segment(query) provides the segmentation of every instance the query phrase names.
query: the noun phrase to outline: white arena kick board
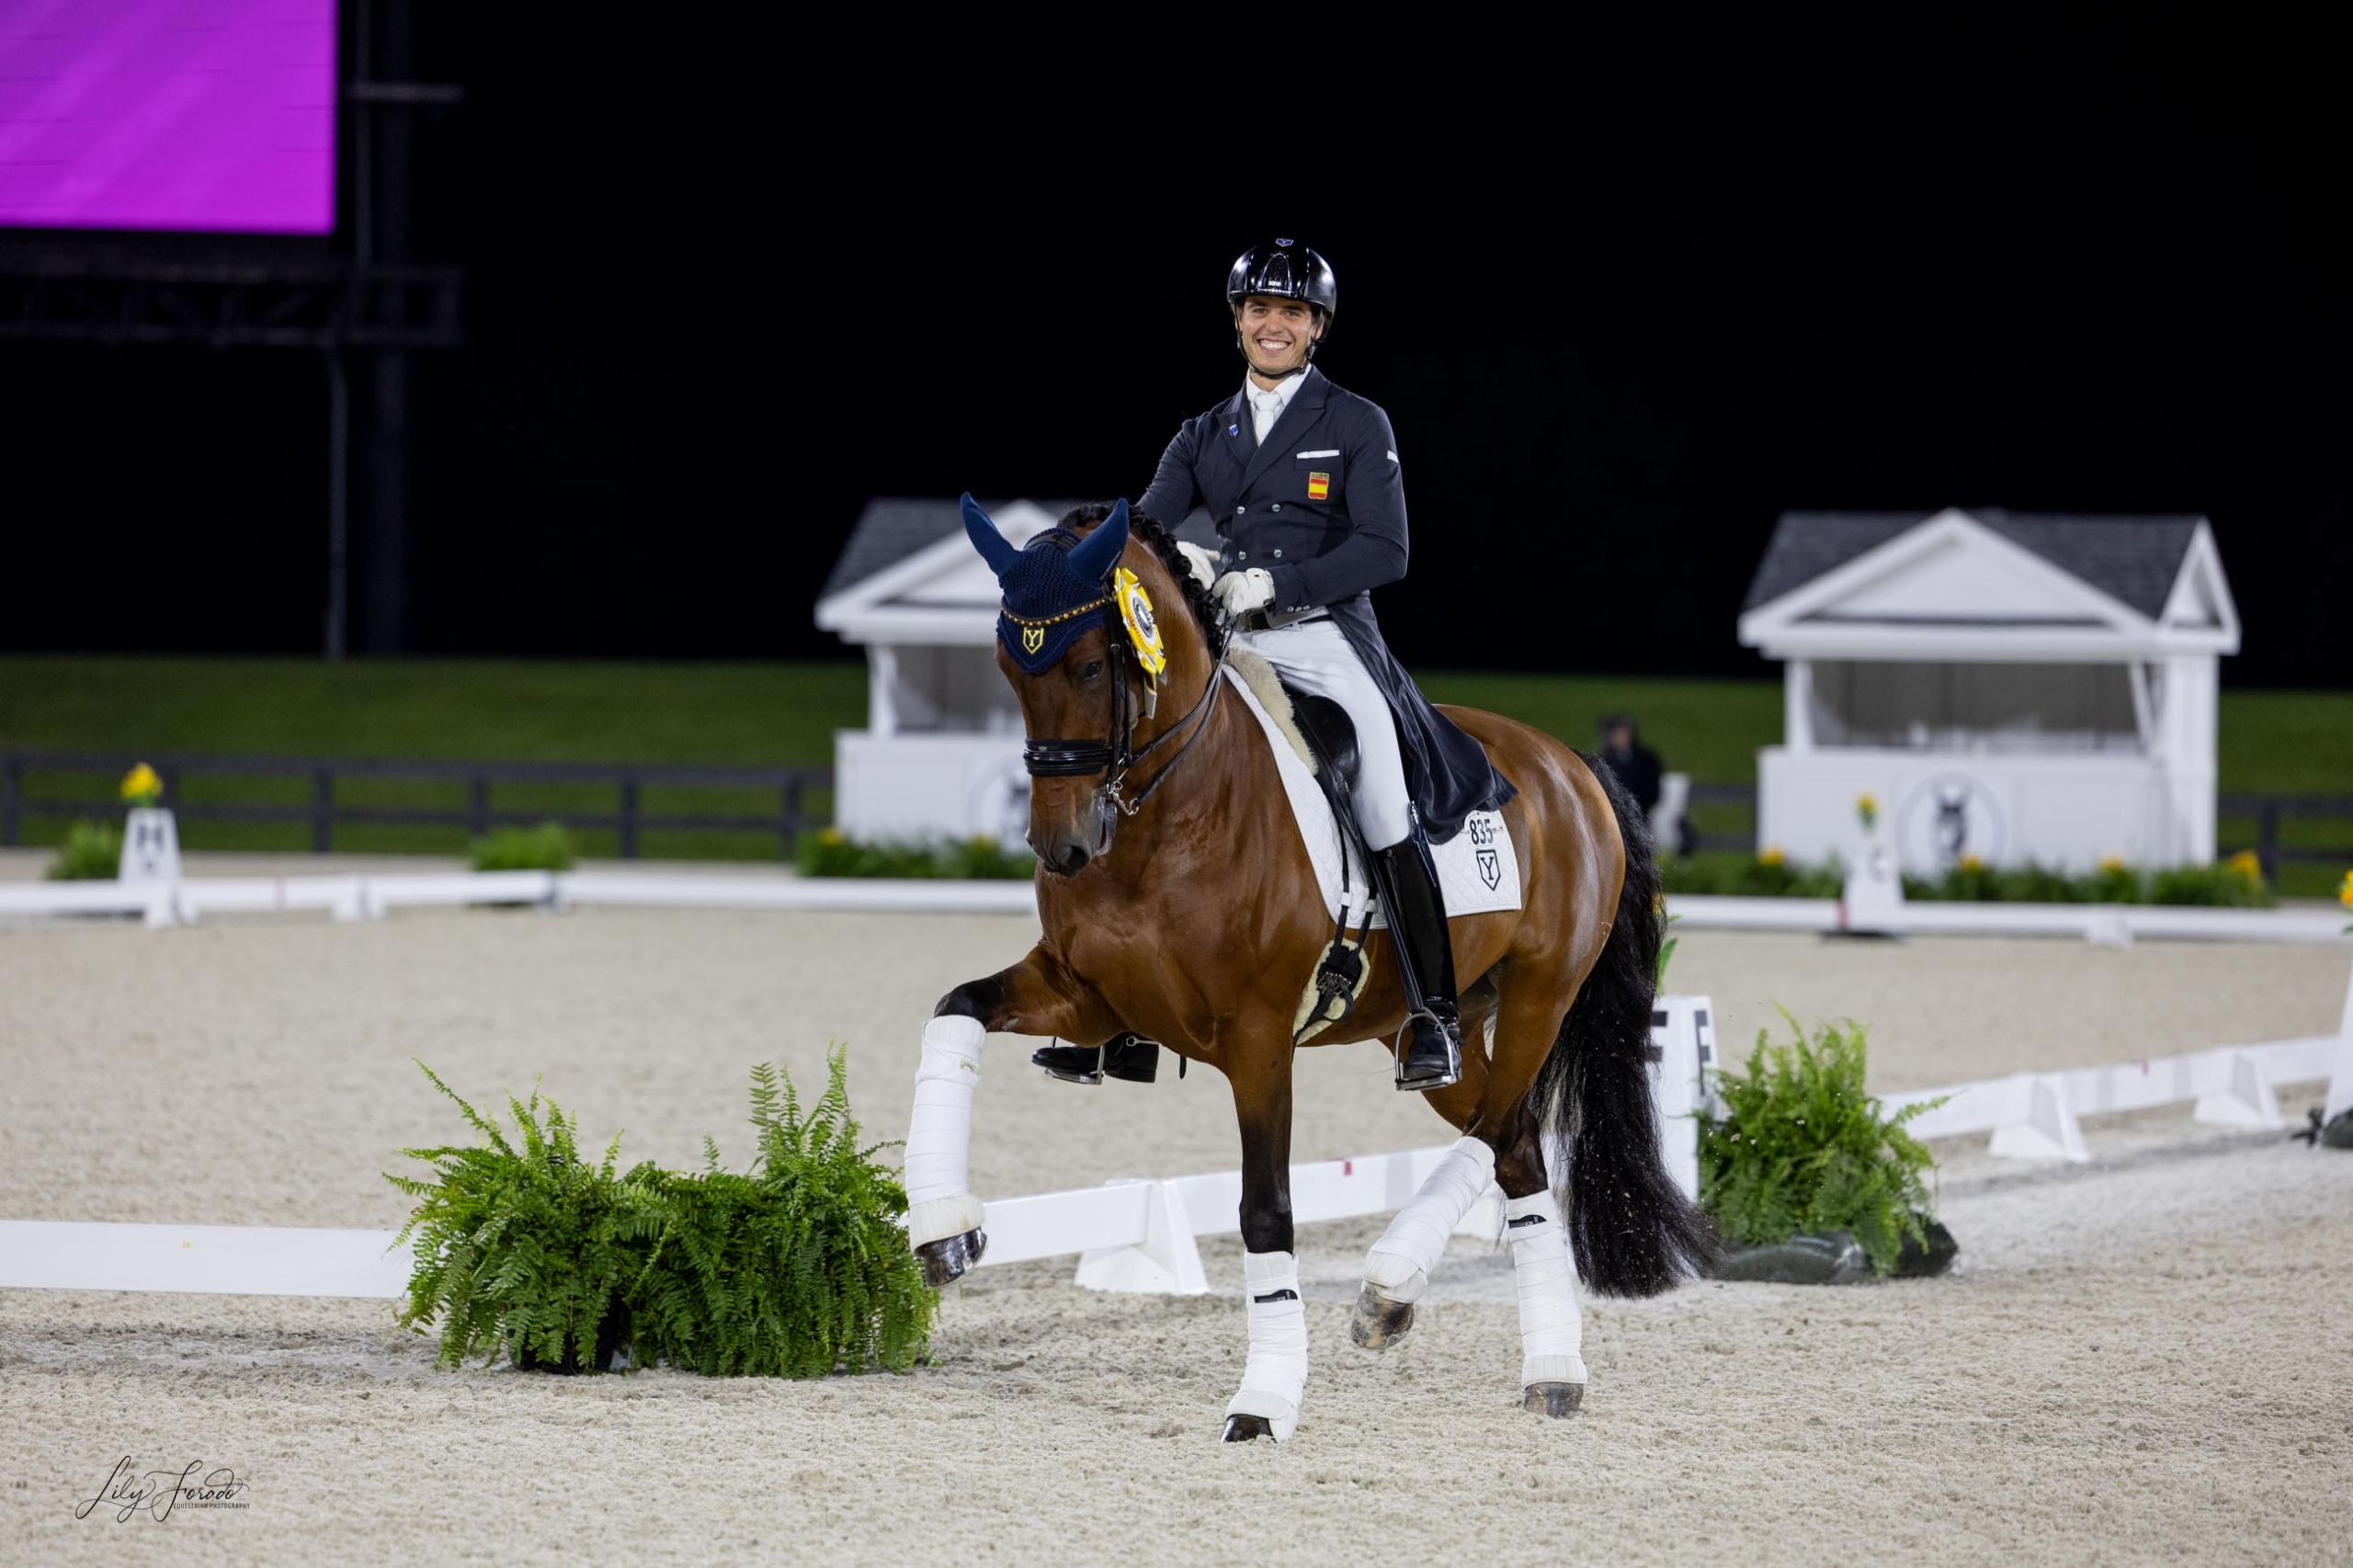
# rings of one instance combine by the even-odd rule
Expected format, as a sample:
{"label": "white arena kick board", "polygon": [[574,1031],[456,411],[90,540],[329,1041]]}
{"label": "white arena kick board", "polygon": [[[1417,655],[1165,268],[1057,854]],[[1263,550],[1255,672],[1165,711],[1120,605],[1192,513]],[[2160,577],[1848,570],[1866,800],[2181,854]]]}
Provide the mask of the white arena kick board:
{"label": "white arena kick board", "polygon": [[[1449,917],[1522,908],[1520,876],[1515,846],[1498,812],[1473,812],[1452,839],[1431,846]],[[1229,667],[1224,674],[1259,724],[1276,761],[1297,824],[1318,877],[1328,915],[1337,920],[1340,905],[1341,839],[1335,818],[1311,769],[1241,676]],[[1362,914],[1370,882],[1351,845],[1347,860],[1351,930]],[[1376,910],[1370,924],[1377,928],[1387,926],[1385,912]]]}

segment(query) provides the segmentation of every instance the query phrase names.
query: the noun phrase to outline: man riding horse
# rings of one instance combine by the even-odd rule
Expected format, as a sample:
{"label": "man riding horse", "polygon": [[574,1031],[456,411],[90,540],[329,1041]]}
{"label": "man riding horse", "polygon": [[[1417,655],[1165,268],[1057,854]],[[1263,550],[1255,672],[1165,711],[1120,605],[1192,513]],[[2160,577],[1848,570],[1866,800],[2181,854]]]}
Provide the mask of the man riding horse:
{"label": "man riding horse", "polygon": [[[1381,407],[1333,383],[1312,361],[1336,312],[1336,280],[1324,257],[1286,237],[1247,251],[1230,268],[1225,295],[1247,374],[1240,392],[1181,426],[1135,510],[1174,528],[1204,500],[1223,540],[1219,556],[1183,546],[1226,614],[1233,645],[1264,656],[1292,687],[1336,701],[1353,724],[1357,769],[1349,781],[1355,817],[1364,835],[1374,885],[1401,955],[1411,995],[1408,1035],[1396,1068],[1398,1088],[1421,1092],[1452,1085],[1461,1075],[1461,1038],[1449,919],[1428,846],[1452,838],[1470,812],[1500,808],[1515,793],[1474,740],[1433,709],[1383,643],[1370,591],[1404,577],[1408,554],[1406,514],[1396,439]],[[1157,1042],[1129,1034],[1106,1046],[1047,1047],[1033,1057],[1056,1076],[1091,1082],[1097,1073],[1149,1083],[1156,1074]]]}
{"label": "man riding horse", "polygon": [[[1146,503],[1172,521],[1206,495],[1225,536],[1218,562],[1188,557],[1159,517],[1120,503],[1081,506],[1018,546],[966,494],[965,532],[999,583],[996,660],[1022,710],[1040,935],[1025,956],[942,994],[924,1028],[905,1147],[906,1233],[932,1284],[944,1287],[984,1259],[990,1213],[969,1179],[972,1122],[985,1043],[993,1032],[1078,1041],[1090,1058],[1109,1040],[1153,1040],[1228,1079],[1242,1144],[1238,1210],[1249,1351],[1220,1437],[1229,1443],[1292,1437],[1305,1399],[1309,1340],[1290,1193],[1294,1062],[1300,1046],[1414,1039],[1400,1075],[1459,1134],[1367,1255],[1349,1337],[1378,1349],[1408,1331],[1449,1235],[1490,1183],[1501,1189],[1519,1304],[1523,1407],[1556,1418],[1579,1408],[1586,1390],[1576,1281],[1602,1293],[1654,1295],[1706,1266],[1713,1246],[1704,1221],[1663,1171],[1647,1062],[1661,931],[1658,876],[1639,810],[1604,770],[1536,728],[1471,709],[1432,711],[1381,646],[1366,593],[1403,573],[1406,538],[1397,458],[1386,416],[1306,367],[1335,301],[1328,267],[1280,240],[1238,263],[1228,290],[1251,375],[1242,395],[1180,429]],[[1259,722],[1269,659],[1296,685],[1332,696],[1359,731],[1358,786],[1389,933],[1366,941],[1347,1028],[1302,1029],[1337,941],[1313,855],[1286,796],[1284,757]],[[1518,898],[1447,921],[1419,824],[1442,836],[1472,820],[1518,869]]]}

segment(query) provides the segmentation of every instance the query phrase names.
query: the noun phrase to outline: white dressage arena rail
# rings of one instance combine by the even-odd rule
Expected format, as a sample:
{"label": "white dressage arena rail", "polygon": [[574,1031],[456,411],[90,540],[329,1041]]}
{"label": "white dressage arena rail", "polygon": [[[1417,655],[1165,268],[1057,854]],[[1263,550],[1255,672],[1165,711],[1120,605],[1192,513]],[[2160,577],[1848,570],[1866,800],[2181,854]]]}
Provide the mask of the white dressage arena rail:
{"label": "white dressage arena rail", "polygon": [[[1034,891],[1029,881],[892,880],[601,869],[597,870],[347,874],[266,878],[191,878],[154,882],[87,881],[0,884],[0,919],[112,913],[142,916],[149,926],[166,926],[226,914],[317,909],[343,921],[379,918],[396,907],[529,903],[558,908],[593,904],[711,909],[761,909],[835,912],[1037,914]],[[1889,935],[2071,936],[2116,946],[2144,938],[2273,942],[2342,941],[2343,912],[2326,909],[2243,909],[2112,904],[2022,904],[1911,902],[1873,923]],[[1668,898],[1667,909],[1688,928],[1832,932],[1843,928],[1836,900],[1678,895]]]}
{"label": "white dressage arena rail", "polygon": [[[1911,1130],[1930,1139],[1990,1132],[1993,1153],[2028,1159],[2088,1160],[2079,1118],[2191,1101],[2198,1120],[2249,1128],[2283,1128],[2273,1086],[2334,1076],[2330,1108],[2353,1096],[2353,987],[2348,988],[2346,1022],[2339,1035],[2211,1050],[2142,1062],[2002,1078],[1884,1097],[1889,1109],[1949,1096],[1946,1104],[1915,1119]],[[412,1260],[388,1231],[0,1221],[0,1287],[397,1299],[404,1295]],[[1079,1254],[1078,1284],[1102,1290],[1199,1294],[1208,1290],[1195,1238],[1238,1232],[1241,1176],[1231,1171],[998,1200],[985,1205],[986,1267]],[[1410,1200],[1450,1145],[1291,1166],[1293,1220],[1302,1224],[1392,1213]],[[1665,1143],[1670,1170],[1688,1193],[1697,1185],[1696,1156],[1688,1111],[1712,1059],[1707,997],[1662,996],[1652,1029]],[[1501,1236],[1501,1194],[1491,1187],[1456,1233]]]}

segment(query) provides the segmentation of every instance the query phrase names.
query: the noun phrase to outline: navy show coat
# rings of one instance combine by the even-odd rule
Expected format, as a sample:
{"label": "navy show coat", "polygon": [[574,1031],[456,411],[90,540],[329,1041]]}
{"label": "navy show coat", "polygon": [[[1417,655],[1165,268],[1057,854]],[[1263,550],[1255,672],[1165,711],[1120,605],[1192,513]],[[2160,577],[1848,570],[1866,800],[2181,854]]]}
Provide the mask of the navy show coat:
{"label": "navy show coat", "polygon": [[1403,578],[1408,560],[1407,527],[1400,463],[1389,418],[1376,403],[1338,387],[1312,365],[1262,447],[1247,401],[1241,392],[1180,426],[1136,509],[1174,528],[1202,501],[1223,539],[1218,571],[1264,568],[1273,582],[1275,613],[1326,608],[1387,700],[1397,726],[1408,787],[1428,835],[1436,843],[1452,837],[1470,811],[1499,807],[1517,791],[1493,767],[1480,744],[1434,709],[1385,646],[1370,599],[1370,589]]}

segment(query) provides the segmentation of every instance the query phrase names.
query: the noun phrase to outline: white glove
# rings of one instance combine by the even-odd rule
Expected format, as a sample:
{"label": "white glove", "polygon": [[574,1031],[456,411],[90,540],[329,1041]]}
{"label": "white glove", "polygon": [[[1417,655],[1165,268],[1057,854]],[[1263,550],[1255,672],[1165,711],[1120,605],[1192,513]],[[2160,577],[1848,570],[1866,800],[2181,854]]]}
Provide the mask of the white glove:
{"label": "white glove", "polygon": [[1204,548],[1180,540],[1177,543],[1178,551],[1191,570],[1192,574],[1204,589],[1211,586],[1216,575],[1214,557]]}
{"label": "white glove", "polygon": [[1211,592],[1221,603],[1230,619],[1270,605],[1273,596],[1272,581],[1268,572],[1257,567],[1239,572],[1229,572],[1211,584]]}

